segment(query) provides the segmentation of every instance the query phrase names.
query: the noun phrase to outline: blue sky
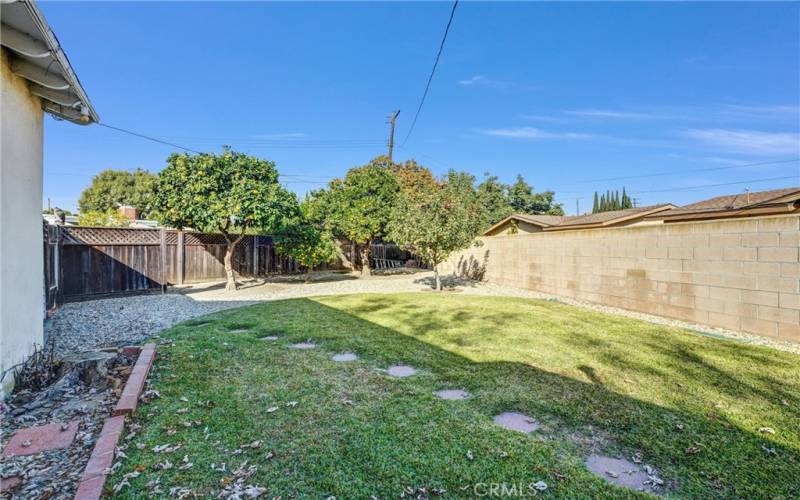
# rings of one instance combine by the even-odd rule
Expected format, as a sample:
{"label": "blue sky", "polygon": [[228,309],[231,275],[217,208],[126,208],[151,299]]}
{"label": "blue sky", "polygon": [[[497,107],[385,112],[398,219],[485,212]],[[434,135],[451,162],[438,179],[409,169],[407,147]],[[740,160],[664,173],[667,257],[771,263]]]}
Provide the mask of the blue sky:
{"label": "blue sky", "polygon": [[[720,194],[800,184],[800,162],[786,162],[800,157],[800,3],[482,3],[462,2],[458,7],[442,59],[417,126],[405,145],[395,150],[395,159],[415,158],[439,175],[451,167],[480,177],[488,170],[510,183],[519,172],[538,190],[551,188],[571,214],[579,197],[582,211],[590,208],[592,191],[626,186],[642,204],[669,201],[680,204]],[[302,194],[385,151],[388,113],[400,108],[396,139],[402,145],[429,73],[452,4],[444,3],[105,3],[42,2],[41,7],[65,49],[103,123],[137,131],[201,151],[218,151],[223,144],[275,161],[288,187]],[[81,127],[48,118],[45,135],[45,200],[71,210],[93,174],[105,168],[160,170],[172,149],[97,126]],[[757,180],[773,180],[700,188],[694,186]]]}

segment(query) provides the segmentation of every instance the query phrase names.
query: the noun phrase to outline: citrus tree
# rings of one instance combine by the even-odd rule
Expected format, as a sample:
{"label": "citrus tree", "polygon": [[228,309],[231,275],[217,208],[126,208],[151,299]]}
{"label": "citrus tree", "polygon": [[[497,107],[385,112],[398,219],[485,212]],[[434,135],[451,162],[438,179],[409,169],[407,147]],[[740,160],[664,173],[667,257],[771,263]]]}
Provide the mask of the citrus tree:
{"label": "citrus tree", "polygon": [[338,254],[338,248],[330,233],[320,229],[309,223],[301,220],[283,228],[274,238],[276,252],[281,255],[292,257],[307,272],[307,282],[312,270],[321,264],[333,262]]}
{"label": "citrus tree", "polygon": [[224,237],[227,244],[224,262],[227,283],[226,290],[236,290],[236,284],[232,263],[232,257],[237,246],[249,230],[273,232],[284,226],[297,211],[297,198],[279,184],[277,171],[274,163],[225,148],[221,154],[173,154],[168,158],[166,167],[159,173],[155,184],[154,207],[162,224],[179,228],[193,228],[203,232],[220,232]]}
{"label": "citrus tree", "polygon": [[375,240],[385,236],[386,228],[399,188],[395,175],[383,159],[379,157],[368,165],[351,169],[343,179],[337,179],[330,183],[327,189],[316,191],[308,202],[311,219],[317,220],[332,231],[334,235],[346,238],[358,245],[361,253],[362,266],[361,277],[369,277],[371,273],[369,265],[370,247]]}
{"label": "citrus tree", "polygon": [[399,197],[393,209],[387,231],[388,238],[419,255],[425,262],[433,266],[436,290],[442,290],[439,266],[452,252],[466,248],[473,244],[483,224],[480,201],[474,188],[474,177],[468,174],[450,171],[442,181],[428,188],[410,195],[404,194]]}

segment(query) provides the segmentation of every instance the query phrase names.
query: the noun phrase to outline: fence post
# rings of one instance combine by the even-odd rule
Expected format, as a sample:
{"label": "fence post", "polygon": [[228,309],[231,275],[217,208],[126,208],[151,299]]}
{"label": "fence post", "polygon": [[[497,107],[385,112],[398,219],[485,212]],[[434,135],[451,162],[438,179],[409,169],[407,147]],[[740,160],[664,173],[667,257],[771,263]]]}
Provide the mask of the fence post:
{"label": "fence post", "polygon": [[253,277],[257,277],[259,273],[258,256],[258,242],[259,238],[256,234],[253,237]]}
{"label": "fence post", "polygon": [[178,285],[183,285],[185,277],[184,274],[184,231],[182,230],[178,230],[177,235],[177,248],[176,252],[177,260],[177,281]]}
{"label": "fence post", "polygon": [[55,231],[56,240],[55,245],[55,265],[56,269],[55,276],[57,283],[56,295],[55,300],[57,306],[63,305],[63,274],[61,262],[63,246],[62,239],[62,231],[60,226],[55,226],[56,230]]}
{"label": "fence post", "polygon": [[166,229],[162,228],[160,230],[160,278],[162,293],[166,293],[167,288],[167,284],[166,249]]}

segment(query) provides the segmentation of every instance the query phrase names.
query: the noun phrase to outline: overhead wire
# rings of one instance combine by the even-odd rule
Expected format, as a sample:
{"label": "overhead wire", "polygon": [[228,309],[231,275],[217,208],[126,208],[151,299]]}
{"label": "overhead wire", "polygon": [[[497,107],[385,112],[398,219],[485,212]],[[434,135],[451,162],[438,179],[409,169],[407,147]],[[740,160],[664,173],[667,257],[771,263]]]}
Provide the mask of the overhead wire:
{"label": "overhead wire", "polygon": [[455,0],[452,7],[446,27],[430,74],[427,81],[426,86],[408,132],[400,146],[405,146],[405,145],[414,129],[427,96],[430,86],[438,65],[455,13],[459,0]]}

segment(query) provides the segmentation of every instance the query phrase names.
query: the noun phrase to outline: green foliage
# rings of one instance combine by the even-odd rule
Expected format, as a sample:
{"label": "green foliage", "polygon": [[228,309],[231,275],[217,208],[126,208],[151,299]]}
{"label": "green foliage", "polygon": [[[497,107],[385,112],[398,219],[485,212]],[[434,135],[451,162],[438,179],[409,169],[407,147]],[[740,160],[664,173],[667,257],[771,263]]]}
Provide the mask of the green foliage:
{"label": "green foliage", "polygon": [[276,252],[281,255],[292,257],[296,261],[309,272],[320,264],[333,262],[338,254],[338,248],[330,233],[320,229],[305,221],[299,221],[285,227],[275,235],[274,239]]}
{"label": "green foliage", "polygon": [[97,211],[92,211],[82,212],[78,214],[78,225],[82,226],[101,227],[125,227],[130,224],[130,220],[124,216],[117,210],[112,209],[105,212]]}
{"label": "green foliage", "polygon": [[482,229],[487,229],[511,214],[514,213],[514,208],[510,205],[507,194],[508,188],[505,184],[499,182],[498,177],[486,172],[484,175],[484,179],[478,186],[477,193],[481,209],[481,213],[483,221],[482,225]]}
{"label": "green foliage", "polygon": [[379,156],[368,165],[351,169],[344,178],[332,181],[327,188],[313,192],[304,202],[309,218],[337,236],[345,237],[359,245],[366,246],[374,240],[384,236],[390,214],[399,190],[399,186],[395,176],[386,160]]}
{"label": "green foliage", "polygon": [[554,203],[554,191],[545,191],[538,193],[533,192],[533,188],[524,179],[521,175],[518,175],[515,183],[510,186],[508,190],[509,203],[516,213],[558,215],[564,214],[561,204]]}
{"label": "green foliage", "polygon": [[93,177],[90,186],[83,190],[78,203],[80,213],[91,212],[107,212],[113,210],[117,210],[120,205],[129,205],[135,207],[140,218],[146,218],[150,216],[154,189],[155,176],[146,170],[138,168],[134,171],[109,169],[102,171]]}
{"label": "green foliage", "polygon": [[401,164],[394,164],[390,167],[396,178],[400,192],[404,195],[408,195],[413,196],[415,193],[423,191],[436,185],[436,180],[431,171],[427,168],[419,164],[413,159]]}
{"label": "green foliage", "polygon": [[277,171],[273,162],[238,153],[226,148],[221,155],[207,154],[173,154],[168,158],[167,167],[160,172],[157,179],[154,205],[163,224],[178,228],[191,227],[204,232],[221,232],[228,243],[224,261],[227,279],[226,290],[235,290],[236,286],[231,259],[236,246],[249,230],[256,229],[266,232],[275,232],[288,223],[298,212],[296,196],[279,185]]}
{"label": "green foliage", "polygon": [[615,210],[633,208],[632,200],[628,195],[625,188],[623,186],[621,197],[618,190],[612,191],[608,190],[606,193],[600,196],[598,202],[598,193],[594,192],[594,201],[592,213],[596,213]]}
{"label": "green foliage", "polygon": [[298,209],[295,196],[280,185],[275,163],[226,149],[221,155],[207,154],[173,154],[168,158],[167,167],[160,172],[157,179],[154,205],[163,223],[178,228],[191,227],[204,232],[221,232],[227,236],[236,229],[243,234],[249,228],[270,232],[281,228]]}
{"label": "green foliage", "polygon": [[436,288],[441,289],[437,266],[453,252],[469,247],[473,243],[483,224],[484,220],[478,195],[474,188],[474,177],[465,173],[459,173],[451,170],[442,182],[412,196],[406,195],[400,196],[392,212],[392,216],[387,229],[389,239],[409,249],[418,255],[426,262],[434,266],[436,273]]}

